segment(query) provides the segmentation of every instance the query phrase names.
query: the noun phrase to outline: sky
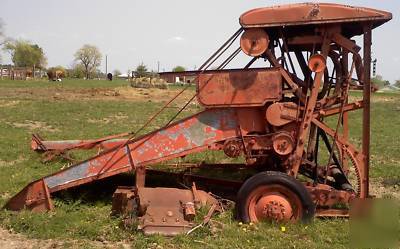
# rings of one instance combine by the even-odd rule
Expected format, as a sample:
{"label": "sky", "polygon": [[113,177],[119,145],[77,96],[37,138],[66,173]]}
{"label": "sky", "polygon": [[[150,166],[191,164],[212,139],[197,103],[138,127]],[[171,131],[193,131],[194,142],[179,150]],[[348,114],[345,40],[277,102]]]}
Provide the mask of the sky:
{"label": "sky", "polygon": [[[61,65],[67,67],[71,66],[74,59],[73,55],[83,44],[92,44],[97,46],[104,56],[108,56],[108,72],[118,68],[123,74],[143,62],[148,68],[157,71],[159,61],[160,71],[170,71],[175,65],[181,65],[191,70],[198,67],[240,27],[238,20],[240,15],[249,9],[300,1],[238,0],[149,0],[142,1],[134,0],[25,0],[0,0],[0,17],[5,24],[5,34],[15,39],[25,39],[37,44],[43,48],[48,59],[48,66],[54,66]],[[400,42],[400,22],[398,17],[400,13],[400,0],[363,0],[331,1],[327,0],[323,2],[331,2],[376,8],[392,12],[394,17],[392,21],[376,29],[373,34],[373,57],[378,60],[377,69],[378,73],[391,82],[400,79],[400,49],[396,49]],[[2,51],[2,63],[10,63],[10,57]],[[105,72],[105,60],[104,58],[100,69]]]}

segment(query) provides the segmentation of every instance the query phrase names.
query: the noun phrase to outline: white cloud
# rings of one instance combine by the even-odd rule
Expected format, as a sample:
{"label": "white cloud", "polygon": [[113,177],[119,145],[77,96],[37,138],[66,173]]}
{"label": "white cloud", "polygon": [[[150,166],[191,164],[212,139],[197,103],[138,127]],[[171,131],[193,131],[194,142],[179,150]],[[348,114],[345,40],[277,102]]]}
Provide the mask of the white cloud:
{"label": "white cloud", "polygon": [[174,36],[176,37],[172,37],[167,40],[167,41],[172,42],[181,42],[185,40],[183,37],[179,36]]}

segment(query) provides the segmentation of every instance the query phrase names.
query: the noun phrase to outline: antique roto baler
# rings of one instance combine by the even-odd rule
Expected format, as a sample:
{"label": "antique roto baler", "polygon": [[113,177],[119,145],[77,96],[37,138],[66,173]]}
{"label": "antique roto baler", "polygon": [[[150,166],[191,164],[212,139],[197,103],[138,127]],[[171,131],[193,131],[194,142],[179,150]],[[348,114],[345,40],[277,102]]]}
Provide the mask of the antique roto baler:
{"label": "antique roto baler", "polygon": [[[347,205],[355,198],[369,198],[370,97],[371,31],[393,18],[390,13],[373,9],[333,4],[307,3],[255,9],[244,13],[240,18],[241,28],[198,70],[196,98],[205,110],[177,122],[170,122],[162,128],[138,137],[132,137],[130,133],[89,141],[43,141],[35,136],[31,146],[36,150],[61,152],[73,149],[101,148],[100,154],[31,183],[9,201],[5,207],[12,210],[29,209],[39,211],[52,209],[51,195],[55,192],[129,171],[136,171],[136,187],[132,193],[142,216],[142,227],[149,228],[149,232],[162,232],[172,227],[188,227],[187,217],[194,213],[191,202],[215,201],[203,191],[160,188],[146,188],[144,180],[147,166],[207,150],[221,150],[230,158],[243,157],[243,166],[252,167],[260,171],[242,183],[236,199],[236,208],[239,219],[245,222],[256,222],[266,219],[281,221],[307,220],[314,216],[347,216]],[[363,108],[362,150],[355,147],[349,140],[349,112]],[[252,59],[241,69],[224,69],[241,51]],[[353,101],[349,96],[349,89],[363,90],[363,99]],[[363,36],[363,50],[352,38],[356,36]],[[240,48],[229,49],[240,36]],[[206,70],[217,61],[222,63],[213,70]],[[265,65],[257,68],[251,67],[255,63]],[[175,199],[175,207],[167,203]],[[229,51],[228,57],[220,58]],[[157,209],[157,204],[164,208]]]}

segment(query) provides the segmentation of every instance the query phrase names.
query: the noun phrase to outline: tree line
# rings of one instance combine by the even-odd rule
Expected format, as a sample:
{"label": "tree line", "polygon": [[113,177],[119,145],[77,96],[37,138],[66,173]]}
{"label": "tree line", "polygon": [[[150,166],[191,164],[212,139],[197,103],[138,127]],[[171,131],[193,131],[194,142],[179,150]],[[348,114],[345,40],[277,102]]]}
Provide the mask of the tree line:
{"label": "tree line", "polygon": [[[102,59],[102,55],[100,51],[95,45],[85,44],[74,53],[74,60],[70,68],[66,68],[59,66],[47,68],[47,57],[46,57],[43,49],[38,44],[34,44],[26,40],[16,40],[6,37],[4,33],[4,23],[0,17],[0,46],[4,51],[8,52],[15,67],[27,67],[32,68],[33,73],[37,70],[43,70],[47,69],[47,73],[49,76],[80,78],[90,79],[95,77],[102,78],[106,76],[99,69]],[[128,76],[143,77],[147,77],[154,74],[154,72],[149,72],[147,66],[142,63],[136,67],[134,71],[127,71]],[[382,76],[378,75],[371,79],[373,83],[380,88],[390,86],[390,81],[384,80]],[[173,72],[181,72],[186,71],[186,68],[182,66],[177,66],[172,69]],[[115,76],[121,75],[121,71],[115,69],[112,74]],[[395,86],[400,88],[400,80],[396,80],[394,84]]]}
{"label": "tree line", "polygon": [[[11,38],[7,38],[4,33],[4,23],[0,18],[0,47],[9,54],[15,67],[20,67],[31,68],[34,76],[36,70],[47,70],[48,77],[61,77],[84,78],[89,79],[97,77],[101,78],[106,76],[99,69],[103,57],[100,51],[95,45],[85,44],[74,53],[74,59],[72,65],[68,68],[60,66],[52,67],[47,68],[47,58],[42,47],[29,41],[20,39],[16,40]],[[147,66],[142,63],[136,67],[134,71],[128,71],[127,74],[133,77],[147,77],[156,74],[156,72],[150,72],[147,67]],[[181,72],[187,70],[181,66],[176,66],[172,71],[177,72]],[[113,75],[117,76],[122,74],[119,70],[114,70]]]}

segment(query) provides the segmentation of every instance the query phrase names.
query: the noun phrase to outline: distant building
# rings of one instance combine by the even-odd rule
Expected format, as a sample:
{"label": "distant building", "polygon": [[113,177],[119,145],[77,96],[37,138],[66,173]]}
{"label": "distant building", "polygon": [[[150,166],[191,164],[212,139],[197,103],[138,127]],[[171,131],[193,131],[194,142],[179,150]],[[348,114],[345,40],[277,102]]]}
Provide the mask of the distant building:
{"label": "distant building", "polygon": [[28,79],[33,78],[33,76],[41,78],[41,77],[45,76],[45,72],[44,70],[36,69],[34,75],[33,70],[31,67],[17,67],[10,65],[0,65],[0,77],[1,79],[6,78],[13,80],[24,80]]}
{"label": "distant building", "polygon": [[199,71],[185,71],[183,72],[160,72],[159,74],[161,79],[163,79],[168,83],[194,83],[194,82],[196,78],[199,73]]}

